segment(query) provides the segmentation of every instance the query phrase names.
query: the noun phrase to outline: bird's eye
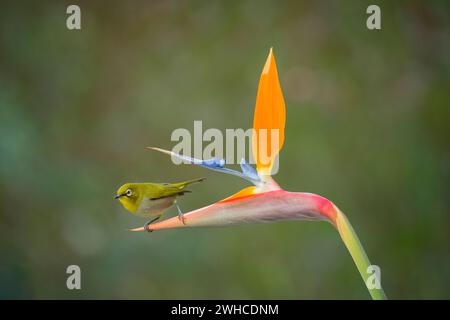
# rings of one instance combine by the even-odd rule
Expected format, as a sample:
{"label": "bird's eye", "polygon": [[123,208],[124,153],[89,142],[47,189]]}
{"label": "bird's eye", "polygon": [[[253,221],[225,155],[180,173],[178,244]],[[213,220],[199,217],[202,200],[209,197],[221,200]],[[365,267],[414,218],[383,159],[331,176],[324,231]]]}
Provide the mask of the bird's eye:
{"label": "bird's eye", "polygon": [[132,194],[132,190],[131,189],[127,189],[126,192],[126,196],[130,197]]}

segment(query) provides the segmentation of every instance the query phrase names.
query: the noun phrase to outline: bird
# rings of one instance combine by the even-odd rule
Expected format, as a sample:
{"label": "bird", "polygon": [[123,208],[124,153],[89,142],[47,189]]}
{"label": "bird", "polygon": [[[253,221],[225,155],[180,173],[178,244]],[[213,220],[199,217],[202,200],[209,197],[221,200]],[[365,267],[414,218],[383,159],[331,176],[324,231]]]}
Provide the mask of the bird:
{"label": "bird", "polygon": [[172,183],[124,183],[117,191],[114,199],[118,199],[125,209],[136,215],[147,218],[152,218],[144,225],[147,226],[159,219],[165,211],[174,205],[176,205],[178,212],[178,217],[184,224],[184,219],[183,214],[176,202],[178,197],[192,191],[184,189],[189,185],[200,182],[205,180],[205,178],[200,178],[182,182]]}

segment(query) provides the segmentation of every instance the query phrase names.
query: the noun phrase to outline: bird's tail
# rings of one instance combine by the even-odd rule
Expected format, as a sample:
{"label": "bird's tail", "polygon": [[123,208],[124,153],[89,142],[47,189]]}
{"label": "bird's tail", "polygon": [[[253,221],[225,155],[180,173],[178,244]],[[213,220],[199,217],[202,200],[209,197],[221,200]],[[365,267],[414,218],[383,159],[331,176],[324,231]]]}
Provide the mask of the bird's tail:
{"label": "bird's tail", "polygon": [[182,190],[186,187],[191,184],[197,183],[205,180],[207,178],[198,178],[200,179],[195,179],[182,182],[176,183],[171,184],[176,187],[181,190]]}

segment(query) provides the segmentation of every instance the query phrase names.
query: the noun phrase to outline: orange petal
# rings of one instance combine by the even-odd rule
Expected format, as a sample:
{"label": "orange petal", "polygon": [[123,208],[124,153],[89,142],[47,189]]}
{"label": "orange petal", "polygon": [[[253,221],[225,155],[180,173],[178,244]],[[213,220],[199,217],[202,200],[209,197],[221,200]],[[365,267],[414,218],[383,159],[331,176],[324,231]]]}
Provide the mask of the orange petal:
{"label": "orange petal", "polygon": [[285,104],[279,80],[274,54],[271,48],[265,65],[260,78],[255,108],[254,117],[253,153],[257,166],[258,172],[269,176],[274,162],[275,158],[282,147],[284,142],[285,112]]}
{"label": "orange petal", "polygon": [[218,202],[226,202],[231,201],[236,199],[245,197],[253,195],[257,193],[256,191],[256,187],[252,186],[243,189],[236,193]]}

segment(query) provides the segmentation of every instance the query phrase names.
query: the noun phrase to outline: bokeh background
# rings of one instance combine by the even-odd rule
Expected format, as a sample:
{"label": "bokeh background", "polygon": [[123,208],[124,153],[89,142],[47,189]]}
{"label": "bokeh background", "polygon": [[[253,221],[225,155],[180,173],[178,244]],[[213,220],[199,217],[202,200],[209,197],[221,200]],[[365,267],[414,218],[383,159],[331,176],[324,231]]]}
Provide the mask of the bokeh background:
{"label": "bokeh background", "polygon": [[[217,201],[246,186],[245,181],[192,167],[173,165],[166,156],[143,150],[150,145],[172,149],[171,132],[177,128],[193,129],[193,120],[203,120],[204,128],[250,128],[258,80],[270,46],[274,47],[287,108],[286,142],[280,158],[280,170],[275,179],[287,190],[315,192],[331,199],[348,215],[374,264],[381,266],[383,287],[390,298],[450,298],[450,41],[450,7],[446,1],[224,1],[122,1],[106,2],[76,1],[82,12],[82,31],[69,31],[66,27],[66,7],[74,1],[5,1],[0,9],[0,298],[44,298],[205,299],[209,298],[316,299],[366,299],[370,298],[349,255],[332,226],[326,223],[290,222],[229,228],[170,230],[148,234],[127,232],[127,228],[142,225],[144,221],[128,214],[113,198],[116,189],[125,181],[174,181],[205,176],[207,181],[192,188],[194,192],[180,201],[185,212]],[[382,31],[369,31],[366,27],[366,7],[376,2],[382,9]],[[82,291],[66,289],[66,268],[73,263],[82,269]]]}

